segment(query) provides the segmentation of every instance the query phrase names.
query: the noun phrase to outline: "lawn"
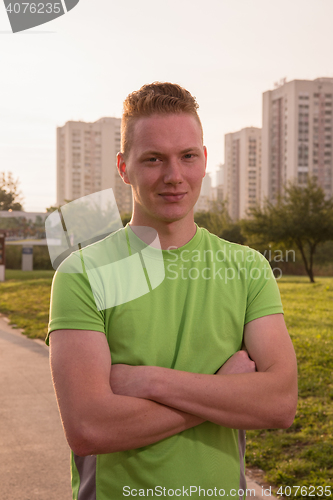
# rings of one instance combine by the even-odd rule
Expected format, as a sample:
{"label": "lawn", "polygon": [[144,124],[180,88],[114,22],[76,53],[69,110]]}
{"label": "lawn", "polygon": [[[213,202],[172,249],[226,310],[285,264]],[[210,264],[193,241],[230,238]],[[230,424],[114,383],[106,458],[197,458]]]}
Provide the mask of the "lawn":
{"label": "lawn", "polygon": [[[287,326],[295,348],[298,361],[299,383],[299,400],[297,413],[293,425],[287,430],[247,431],[247,465],[256,466],[265,471],[265,479],[271,484],[282,486],[282,493],[293,498],[332,498],[333,490],[333,338],[333,278],[316,278],[316,283],[310,284],[307,277],[285,277],[278,282],[282,298]],[[299,489],[296,495],[297,486],[304,486],[303,490]],[[331,495],[329,489],[325,490],[325,486],[331,486]],[[323,490],[318,486],[323,486]]]}
{"label": "lawn", "polygon": [[54,271],[30,271],[6,270],[6,281],[0,284],[0,313],[4,314],[9,317],[11,323],[20,328],[24,329],[24,333],[31,338],[45,338],[48,320],[50,296],[50,288]]}
{"label": "lawn", "polygon": [[[333,278],[318,277],[315,284],[311,284],[306,276],[288,276],[278,281],[284,307],[286,322],[297,354],[299,375],[299,403],[296,417],[292,426],[287,430],[247,431],[247,466],[257,467],[265,471],[265,481],[278,487],[274,490],[284,493],[286,497],[308,499],[333,497],[325,487],[330,486],[333,494],[333,318]],[[23,329],[29,337],[45,338],[47,328],[50,288],[54,271],[36,271],[32,272],[6,271],[6,283],[0,283],[0,312],[8,316],[12,323]]]}

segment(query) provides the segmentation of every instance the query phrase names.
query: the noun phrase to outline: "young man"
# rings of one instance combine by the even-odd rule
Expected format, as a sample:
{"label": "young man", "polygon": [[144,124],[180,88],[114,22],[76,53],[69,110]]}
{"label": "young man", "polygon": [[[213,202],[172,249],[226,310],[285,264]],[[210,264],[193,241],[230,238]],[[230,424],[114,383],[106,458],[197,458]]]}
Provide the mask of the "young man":
{"label": "young man", "polygon": [[[128,227],[89,247],[85,263],[95,255],[103,255],[100,271],[103,283],[96,293],[88,272],[76,273],[57,272],[53,284],[50,321],[51,368],[63,425],[72,453],[73,498],[79,500],[117,500],[127,496],[173,496],[197,498],[204,496],[231,496],[243,498],[246,487],[244,471],[245,429],[268,428],[285,428],[291,425],[296,410],[297,388],[296,362],[293,348],[284,322],[278,289],[268,263],[254,250],[222,240],[195,225],[193,211],[205,173],[207,157],[196,101],[189,92],[177,85],[154,83],[130,94],[125,101],[122,125],[122,152],[118,154],[118,170],[124,182],[131,185],[133,194],[133,216]],[[108,308],[102,297],[115,283],[104,274],[106,256],[119,247],[121,236],[127,240],[129,255],[143,246],[136,229],[144,225],[157,231],[163,252],[165,277],[162,283],[136,299]],[[78,252],[68,259],[82,260]]]}

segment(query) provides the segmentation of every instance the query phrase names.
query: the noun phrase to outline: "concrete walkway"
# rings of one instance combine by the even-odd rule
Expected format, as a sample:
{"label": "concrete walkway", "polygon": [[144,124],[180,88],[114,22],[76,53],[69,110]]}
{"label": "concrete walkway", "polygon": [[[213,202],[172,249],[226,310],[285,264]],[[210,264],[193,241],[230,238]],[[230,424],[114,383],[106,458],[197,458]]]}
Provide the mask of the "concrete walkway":
{"label": "concrete walkway", "polygon": [[[70,451],[64,436],[53,389],[49,367],[48,348],[42,341],[27,339],[20,331],[10,327],[6,318],[0,316],[0,479],[0,500],[68,500],[72,498],[70,483]],[[252,491],[248,498],[264,499],[276,497],[262,495],[262,487],[248,477],[247,489]]]}
{"label": "concrete walkway", "polygon": [[70,452],[62,429],[50,375],[48,349],[43,343],[28,339],[17,330],[11,329],[2,316],[0,320],[0,478],[0,500],[68,500],[72,499],[70,483]]}

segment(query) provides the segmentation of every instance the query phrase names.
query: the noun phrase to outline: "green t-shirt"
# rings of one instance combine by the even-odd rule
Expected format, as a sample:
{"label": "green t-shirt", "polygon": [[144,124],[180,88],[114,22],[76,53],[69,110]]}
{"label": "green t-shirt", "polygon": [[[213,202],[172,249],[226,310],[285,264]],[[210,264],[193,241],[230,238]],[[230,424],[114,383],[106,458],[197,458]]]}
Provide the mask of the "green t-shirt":
{"label": "green t-shirt", "polygon": [[[153,247],[148,249],[130,228],[125,228],[69,257],[55,275],[52,288],[49,332],[59,329],[95,330],[106,334],[113,364],[151,365],[198,373],[214,374],[226,360],[242,347],[244,325],[251,320],[264,316],[283,312],[277,284],[267,260],[255,250],[223,240],[199,227],[190,242],[181,248],[159,251]],[[72,475],[73,499],[117,500],[129,496],[172,496],[200,498],[205,494],[209,496],[235,496],[231,491],[246,489],[244,469],[245,432],[207,422],[151,445],[132,450],[88,457],[77,457],[72,452]],[[137,290],[142,288],[142,295],[131,293],[130,281]],[[165,275],[161,281],[161,255],[163,256]],[[124,264],[117,276],[116,266],[122,259]],[[240,491],[236,498],[243,498]],[[96,496],[88,496],[92,490]]]}

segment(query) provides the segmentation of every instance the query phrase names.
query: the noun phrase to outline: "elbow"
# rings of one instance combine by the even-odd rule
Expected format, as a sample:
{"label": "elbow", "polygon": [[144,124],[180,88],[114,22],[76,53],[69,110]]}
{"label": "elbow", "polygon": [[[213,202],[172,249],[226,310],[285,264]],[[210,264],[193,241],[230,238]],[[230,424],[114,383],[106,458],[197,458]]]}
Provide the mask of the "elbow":
{"label": "elbow", "polygon": [[112,453],[122,451],[127,448],[123,446],[116,433],[109,432],[107,442],[99,431],[97,426],[82,426],[78,427],[70,433],[66,434],[67,440],[70,447],[74,454],[80,457],[109,453]]}
{"label": "elbow", "polygon": [[74,454],[80,457],[83,457],[96,454],[94,448],[96,447],[96,443],[94,443],[91,434],[88,430],[81,427],[75,429],[70,432],[66,432],[66,436],[68,444]]}
{"label": "elbow", "polygon": [[293,423],[295,417],[297,405],[297,395],[295,396],[286,397],[281,400],[277,404],[277,410],[275,413],[274,428],[281,429],[288,429]]}
{"label": "elbow", "polygon": [[294,421],[296,413],[297,401],[296,403],[293,407],[289,408],[289,411],[286,411],[282,424],[282,429],[287,429],[291,427]]}
{"label": "elbow", "polygon": [[96,454],[94,453],[93,453],[91,448],[88,443],[85,443],[81,441],[82,442],[79,442],[71,444],[69,442],[70,447],[74,454],[80,457],[84,457]]}
{"label": "elbow", "polygon": [[68,444],[71,449],[76,456],[83,457],[93,455],[101,453],[98,449],[98,437],[95,432],[94,427],[83,421],[78,418],[74,424],[74,422],[70,425],[65,428],[65,433]]}
{"label": "elbow", "polygon": [[295,413],[291,414],[286,414],[282,417],[280,419],[276,428],[281,429],[286,429],[290,428],[293,423],[295,417]]}

